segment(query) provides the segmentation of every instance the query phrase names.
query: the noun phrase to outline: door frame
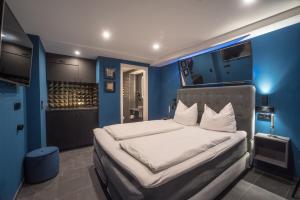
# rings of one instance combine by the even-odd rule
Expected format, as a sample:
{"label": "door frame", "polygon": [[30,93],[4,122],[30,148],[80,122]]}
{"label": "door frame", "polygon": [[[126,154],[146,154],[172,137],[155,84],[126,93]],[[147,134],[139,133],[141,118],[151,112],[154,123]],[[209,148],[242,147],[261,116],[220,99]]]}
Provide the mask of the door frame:
{"label": "door frame", "polygon": [[148,120],[148,67],[133,65],[121,63],[120,68],[120,121],[122,124],[124,120],[123,113],[123,73],[125,70],[126,69],[134,69],[143,71],[144,81],[144,89],[143,108],[143,120],[146,121]]}

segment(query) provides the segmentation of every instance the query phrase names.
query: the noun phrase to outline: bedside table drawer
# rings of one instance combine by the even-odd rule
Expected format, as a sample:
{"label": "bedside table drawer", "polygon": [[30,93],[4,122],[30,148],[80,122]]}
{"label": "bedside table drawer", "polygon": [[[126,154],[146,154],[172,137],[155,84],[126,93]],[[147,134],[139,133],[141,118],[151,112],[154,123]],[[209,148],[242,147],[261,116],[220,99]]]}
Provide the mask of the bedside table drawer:
{"label": "bedside table drawer", "polygon": [[257,134],[255,137],[255,149],[254,147],[255,152],[254,159],[257,160],[261,161],[277,166],[284,168],[288,168],[289,146],[289,140],[288,138],[278,137],[273,137],[269,135],[265,134]]}

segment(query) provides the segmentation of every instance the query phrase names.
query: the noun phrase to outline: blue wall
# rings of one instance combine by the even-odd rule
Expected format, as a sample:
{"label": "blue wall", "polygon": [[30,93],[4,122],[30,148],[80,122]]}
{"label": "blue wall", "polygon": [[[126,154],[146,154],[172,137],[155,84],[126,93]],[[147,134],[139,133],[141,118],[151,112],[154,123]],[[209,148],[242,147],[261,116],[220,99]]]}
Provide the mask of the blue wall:
{"label": "blue wall", "polygon": [[[6,83],[0,82],[0,158],[0,200],[9,200],[13,198],[23,178],[23,160],[26,152],[31,149],[46,145],[45,109],[41,109],[41,105],[40,101],[47,103],[46,70],[45,50],[38,36],[30,36],[31,39],[34,46],[33,53],[30,87],[27,88]],[[21,102],[22,106],[20,110],[14,112],[13,107],[15,102]],[[18,124],[24,124],[25,126],[24,130],[17,132],[16,128]]]}
{"label": "blue wall", "polygon": [[[101,127],[107,125],[113,124],[120,123],[120,62],[118,59],[114,59],[99,57],[97,60],[97,67],[99,75],[99,126]],[[104,73],[104,68],[106,67],[113,67],[116,69],[115,76],[116,74],[115,81],[115,92],[113,93],[107,93],[105,92]]]}
{"label": "blue wall", "polygon": [[46,134],[46,110],[48,103],[48,96],[47,85],[46,66],[46,56],[44,47],[40,39],[39,40],[39,73],[40,97],[40,101],[43,102],[43,105],[40,104],[40,113],[41,119],[40,117],[41,127],[41,146],[45,146],[47,145]]}
{"label": "blue wall", "polygon": [[[159,112],[158,102],[160,95],[159,83],[160,79],[159,74],[159,70],[152,68],[147,64],[130,61],[111,58],[103,57],[98,57],[97,62],[97,81],[99,84],[99,126],[101,127],[112,124],[120,123],[120,67],[121,63],[142,66],[149,67],[148,75],[149,81],[149,86],[148,90],[149,94],[149,98],[148,102],[149,106],[149,110],[148,114],[150,119],[157,119],[160,117]],[[115,86],[115,93],[109,93],[105,92],[105,88],[104,81],[105,83],[104,74],[104,67],[113,67],[116,69]]]}
{"label": "blue wall", "polygon": [[[23,161],[24,155],[27,151],[26,130],[26,107],[25,88],[20,86],[11,85],[0,82],[0,159],[0,200],[8,200],[13,199],[14,195],[22,180],[23,176]],[[21,110],[14,111],[14,103],[19,101],[22,105]],[[17,124],[24,124],[25,126],[24,131],[17,132],[16,130]]]}
{"label": "blue wall", "polygon": [[161,72],[160,68],[153,67],[149,67],[148,72],[148,119],[151,120],[159,119],[162,117],[161,112],[160,106],[161,98]]}
{"label": "blue wall", "polygon": [[47,94],[46,71],[46,64],[45,51],[39,37],[31,35],[30,38],[34,46],[33,51],[33,56],[31,74],[31,78],[30,87],[27,88],[27,113],[28,123],[28,149],[32,150],[46,145],[46,129],[45,110],[44,105],[42,109],[41,102],[46,105],[47,101]]}
{"label": "blue wall", "polygon": [[[253,58],[252,59],[253,65],[254,83],[257,89],[257,104],[260,105],[260,94],[268,94],[269,98],[270,104],[275,106],[275,129],[274,133],[280,135],[290,137],[292,141],[292,147],[294,163],[295,175],[300,177],[300,123],[299,119],[300,107],[298,102],[300,102],[300,44],[300,23],[292,26],[263,35],[252,39]],[[167,115],[168,111],[168,105],[175,96],[176,98],[176,91],[180,86],[179,79],[176,79],[178,72],[177,62],[166,66],[161,69],[161,110],[163,116]],[[270,132],[270,123],[256,120],[256,132]]]}
{"label": "blue wall", "polygon": [[[169,115],[169,105],[173,104],[173,99],[177,97],[177,90],[180,86],[180,78],[178,64],[177,62],[160,68],[161,74],[161,83],[160,81],[161,87],[161,95],[160,104],[161,116],[164,117],[168,117]],[[173,110],[170,115],[173,116],[174,112]]]}
{"label": "blue wall", "polygon": [[[263,35],[252,40],[254,72],[254,80],[257,90],[257,100],[259,103],[259,98],[261,94],[268,94],[269,98],[270,104],[275,106],[275,129],[274,133],[279,135],[291,137],[292,142],[292,146],[294,161],[294,168],[296,171],[296,175],[300,176],[300,116],[299,118],[300,108],[299,104],[300,100],[300,48],[300,23],[280,30]],[[256,126],[257,131],[269,132],[269,122],[257,121]]]}

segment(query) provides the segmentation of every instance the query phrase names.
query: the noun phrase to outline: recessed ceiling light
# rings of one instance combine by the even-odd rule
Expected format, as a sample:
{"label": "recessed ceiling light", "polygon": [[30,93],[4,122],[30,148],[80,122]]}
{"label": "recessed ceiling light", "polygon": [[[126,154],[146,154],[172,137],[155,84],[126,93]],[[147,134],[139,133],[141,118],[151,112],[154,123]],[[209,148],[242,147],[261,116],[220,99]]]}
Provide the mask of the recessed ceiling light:
{"label": "recessed ceiling light", "polygon": [[159,50],[160,48],[160,44],[158,43],[154,43],[152,47],[154,50]]}
{"label": "recessed ceiling light", "polygon": [[243,0],[243,3],[247,5],[253,4],[256,0]]}
{"label": "recessed ceiling light", "polygon": [[81,52],[77,50],[75,51],[74,52],[75,55],[80,55],[81,53]]}
{"label": "recessed ceiling light", "polygon": [[102,32],[102,35],[103,39],[107,40],[110,39],[111,35],[112,34],[108,31],[106,30]]}

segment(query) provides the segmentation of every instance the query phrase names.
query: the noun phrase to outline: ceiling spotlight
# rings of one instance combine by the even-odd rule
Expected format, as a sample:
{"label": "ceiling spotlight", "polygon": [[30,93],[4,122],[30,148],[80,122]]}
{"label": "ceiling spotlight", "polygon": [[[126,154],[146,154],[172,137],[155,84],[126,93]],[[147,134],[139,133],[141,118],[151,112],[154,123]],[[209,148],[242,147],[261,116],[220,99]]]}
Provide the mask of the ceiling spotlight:
{"label": "ceiling spotlight", "polygon": [[247,5],[253,4],[256,0],[243,0],[243,3]]}
{"label": "ceiling spotlight", "polygon": [[81,52],[77,50],[75,51],[74,52],[75,55],[80,55],[81,53]]}
{"label": "ceiling spotlight", "polygon": [[110,32],[106,30],[107,31],[103,31],[102,35],[103,39],[107,40],[110,39],[111,35],[111,33]]}
{"label": "ceiling spotlight", "polygon": [[160,49],[160,45],[158,43],[154,43],[152,47],[154,50],[159,50]]}

